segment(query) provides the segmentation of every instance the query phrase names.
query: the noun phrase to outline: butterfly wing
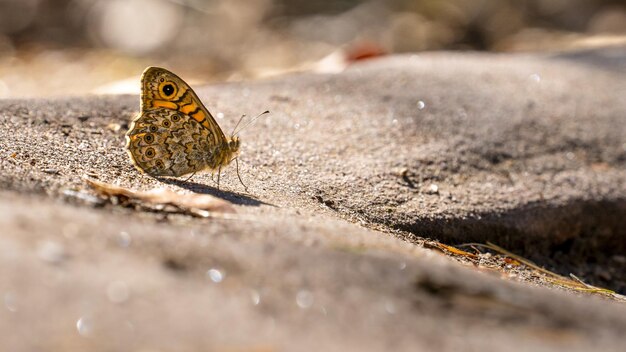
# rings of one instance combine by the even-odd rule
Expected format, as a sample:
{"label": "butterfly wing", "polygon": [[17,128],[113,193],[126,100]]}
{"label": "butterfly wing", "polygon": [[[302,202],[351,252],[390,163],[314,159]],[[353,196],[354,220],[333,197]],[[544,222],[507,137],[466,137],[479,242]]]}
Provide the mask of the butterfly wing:
{"label": "butterfly wing", "polygon": [[171,109],[163,108],[155,108],[143,112],[134,120],[127,134],[127,148],[130,156],[135,166],[142,171],[154,176],[179,176],[202,170],[214,164],[214,160],[219,154],[219,146],[210,144],[214,137],[211,131],[203,126],[194,118]]}
{"label": "butterfly wing", "polygon": [[175,74],[163,68],[155,67],[149,67],[143,72],[141,80],[142,84],[141,105],[141,112],[145,112],[161,108],[175,110],[196,120],[198,123],[212,132],[212,143],[216,145],[222,145],[228,142],[226,137],[214,118],[202,103],[190,86]]}

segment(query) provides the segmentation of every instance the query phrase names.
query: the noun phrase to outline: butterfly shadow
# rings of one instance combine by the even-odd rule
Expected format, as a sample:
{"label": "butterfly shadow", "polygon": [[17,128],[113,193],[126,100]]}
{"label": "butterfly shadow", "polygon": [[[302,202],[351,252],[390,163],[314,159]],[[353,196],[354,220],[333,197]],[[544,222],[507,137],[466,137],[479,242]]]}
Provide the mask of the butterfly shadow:
{"label": "butterfly shadow", "polygon": [[180,187],[191,191],[195,193],[208,194],[228,201],[234,204],[248,206],[257,206],[264,205],[275,206],[275,205],[261,201],[255,198],[239,193],[229,191],[219,190],[214,187],[199,183],[190,181],[167,178],[157,177],[156,179],[161,182]]}

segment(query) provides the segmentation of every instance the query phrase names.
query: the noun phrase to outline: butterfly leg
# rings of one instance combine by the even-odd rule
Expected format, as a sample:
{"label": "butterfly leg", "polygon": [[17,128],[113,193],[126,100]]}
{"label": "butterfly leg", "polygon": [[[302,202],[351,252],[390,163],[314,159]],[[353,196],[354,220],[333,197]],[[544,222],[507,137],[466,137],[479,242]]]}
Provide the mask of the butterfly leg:
{"label": "butterfly leg", "polygon": [[237,175],[240,182],[244,187],[245,192],[248,192],[248,188],[247,187],[243,182],[240,176],[239,169],[238,158],[235,158],[236,166]]}
{"label": "butterfly leg", "polygon": [[194,172],[190,175],[192,176],[190,176],[186,179],[183,181],[185,182],[189,181],[195,174],[197,172]]}
{"label": "butterfly leg", "polygon": [[221,170],[221,165],[218,169],[217,182],[217,188],[219,191],[220,186],[220,182]]}

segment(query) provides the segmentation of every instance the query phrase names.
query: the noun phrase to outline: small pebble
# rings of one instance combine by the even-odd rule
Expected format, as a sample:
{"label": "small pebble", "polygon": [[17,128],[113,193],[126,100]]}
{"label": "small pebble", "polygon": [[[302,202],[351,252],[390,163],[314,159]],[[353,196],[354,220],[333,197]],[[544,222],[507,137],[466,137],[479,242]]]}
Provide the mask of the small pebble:
{"label": "small pebble", "polygon": [[52,241],[41,241],[37,246],[37,254],[40,259],[46,262],[53,264],[58,264],[67,258],[65,249],[62,244]]}
{"label": "small pebble", "polygon": [[114,132],[118,132],[121,128],[121,125],[116,123],[112,123],[108,125],[107,124],[107,128],[112,131]]}
{"label": "small pebble", "polygon": [[307,290],[301,290],[297,293],[296,298],[296,302],[299,307],[304,309],[308,308],[312,306],[314,302],[314,298],[313,293]]}
{"label": "small pebble", "polygon": [[78,319],[76,323],[76,327],[77,331],[81,336],[86,337],[90,336],[92,332],[93,328],[93,322],[91,318],[83,316]]}
{"label": "small pebble", "polygon": [[213,269],[209,269],[206,273],[206,276],[212,281],[215,283],[219,283],[223,281],[224,277],[224,273],[218,269],[212,268]]}
{"label": "small pebble", "polygon": [[125,231],[121,231],[118,236],[117,241],[117,242],[120,247],[126,248],[130,246],[132,242],[132,238],[129,233]]}
{"label": "small pebble", "polygon": [[437,184],[431,184],[426,191],[426,193],[431,194],[437,194],[439,193],[439,189]]}
{"label": "small pebble", "polygon": [[41,170],[45,173],[50,174],[59,174],[59,170],[52,168],[49,168]]}

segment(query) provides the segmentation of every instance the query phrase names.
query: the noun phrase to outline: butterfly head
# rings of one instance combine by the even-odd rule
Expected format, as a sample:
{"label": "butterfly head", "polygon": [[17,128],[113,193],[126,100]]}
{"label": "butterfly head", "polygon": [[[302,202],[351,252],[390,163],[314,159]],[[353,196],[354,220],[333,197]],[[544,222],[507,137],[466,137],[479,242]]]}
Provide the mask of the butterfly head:
{"label": "butterfly head", "polygon": [[238,136],[234,136],[230,138],[228,142],[228,146],[229,150],[233,153],[237,153],[239,151],[240,141],[240,140]]}

